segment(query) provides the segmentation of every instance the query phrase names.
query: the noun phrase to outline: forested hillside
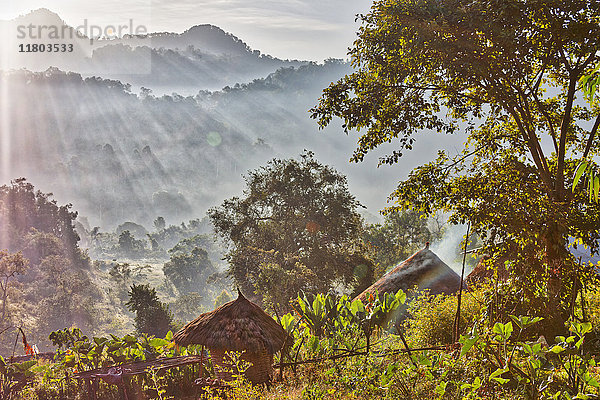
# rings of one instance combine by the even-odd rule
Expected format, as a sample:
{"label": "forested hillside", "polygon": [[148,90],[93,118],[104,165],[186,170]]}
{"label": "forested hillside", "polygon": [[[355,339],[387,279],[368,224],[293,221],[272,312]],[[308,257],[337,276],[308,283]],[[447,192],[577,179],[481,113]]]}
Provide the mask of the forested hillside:
{"label": "forested hillside", "polygon": [[[263,79],[213,92],[203,91],[194,96],[167,95],[158,96],[146,89],[136,94],[127,83],[99,78],[84,78],[78,74],[53,69],[40,73],[22,71],[2,74],[3,85],[14,95],[5,108],[17,134],[12,138],[11,173],[14,177],[24,176],[44,189],[75,205],[82,216],[89,218],[91,224],[111,229],[126,219],[149,226],[158,215],[180,221],[195,218],[241,186],[240,174],[274,155],[289,156],[299,154],[304,148],[315,150],[323,161],[344,165],[352,144],[335,135],[324,134],[315,129],[307,111],[322,86],[348,71],[348,64],[330,60],[323,65],[311,64],[297,68],[284,68]],[[370,188],[378,182],[390,184],[388,179],[395,171],[376,170],[372,164],[371,170],[345,167],[358,194],[369,205],[382,202]]]}
{"label": "forested hillside", "polygon": [[240,39],[216,26],[206,24],[194,26],[179,34],[167,32],[136,34],[137,30],[146,27],[131,23],[134,32],[126,31],[122,37],[93,37],[92,26],[72,27],[64,22],[60,16],[47,9],[39,9],[12,20],[0,21],[0,34],[7,47],[17,48],[16,36],[19,44],[54,43],[59,37],[61,45],[73,45],[73,51],[61,54],[44,52],[40,54],[17,52],[15,56],[5,60],[4,69],[26,69],[38,72],[51,68],[79,72],[86,77],[97,76],[128,82],[138,88],[142,86],[154,88],[160,94],[176,92],[189,96],[202,89],[217,90],[227,85],[250,81],[256,78],[264,77],[281,67],[298,66],[308,62],[295,60],[281,60],[252,49]]}
{"label": "forested hillside", "polygon": [[[281,399],[590,400],[600,398],[600,86],[600,2],[535,0],[375,0],[370,12],[355,16],[361,27],[348,53],[350,61],[327,59],[322,63],[281,60],[262,54],[214,25],[198,25],[180,33],[77,38],[69,62],[53,56],[51,68],[38,68],[42,59],[31,53],[31,64],[0,71],[0,175],[5,181],[0,190],[0,399]],[[18,23],[54,23],[70,30],[55,13],[40,10],[0,24],[0,32]],[[312,14],[317,2],[286,2],[285,6]],[[248,6],[244,21],[266,21],[269,17]],[[319,19],[312,33],[338,30]],[[285,14],[271,28],[298,21]]]}

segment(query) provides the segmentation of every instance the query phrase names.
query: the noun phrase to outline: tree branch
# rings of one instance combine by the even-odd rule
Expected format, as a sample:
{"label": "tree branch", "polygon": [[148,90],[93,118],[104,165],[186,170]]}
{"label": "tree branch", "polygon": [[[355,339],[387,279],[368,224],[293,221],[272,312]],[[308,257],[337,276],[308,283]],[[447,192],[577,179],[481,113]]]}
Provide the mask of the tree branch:
{"label": "tree branch", "polygon": [[455,166],[466,159],[467,158],[477,153],[485,148],[485,146],[481,145],[471,152],[470,152],[456,160],[451,164],[448,165],[443,168],[443,171],[446,171],[451,168]]}
{"label": "tree branch", "polygon": [[486,101],[480,98],[462,93],[456,90],[452,90],[449,88],[436,85],[427,85],[423,86],[415,85],[408,85],[402,84],[400,85],[381,85],[381,87],[389,89],[410,89],[428,91],[438,91],[450,93],[455,96],[461,97],[481,103],[486,103]]}
{"label": "tree branch", "polygon": [[512,108],[508,108],[508,112],[512,115],[524,139],[528,145],[529,150],[534,162],[540,173],[540,177],[546,186],[548,190],[548,194],[552,196],[554,189],[552,182],[551,176],[548,170],[544,168],[544,164],[541,159],[537,151],[537,147],[532,142],[522,122],[518,112]]}
{"label": "tree branch", "polygon": [[559,201],[564,200],[564,172],[566,148],[567,134],[571,120],[572,109],[576,91],[576,87],[578,80],[575,74],[571,73],[569,79],[569,84],[564,114],[560,129],[559,148],[557,164],[556,189]]}
{"label": "tree branch", "polygon": [[533,87],[528,83],[530,82],[525,81],[532,95],[536,105],[546,121],[548,128],[550,134],[552,138],[555,151],[558,155],[558,145],[556,137],[556,132],[550,116],[544,106],[538,95],[539,86],[540,86],[547,65],[545,62],[539,73],[539,77]]}
{"label": "tree branch", "polygon": [[590,132],[582,158],[584,158],[584,159],[588,156],[592,146],[594,138],[600,126],[600,115],[598,115],[596,119],[595,123],[591,131]]}

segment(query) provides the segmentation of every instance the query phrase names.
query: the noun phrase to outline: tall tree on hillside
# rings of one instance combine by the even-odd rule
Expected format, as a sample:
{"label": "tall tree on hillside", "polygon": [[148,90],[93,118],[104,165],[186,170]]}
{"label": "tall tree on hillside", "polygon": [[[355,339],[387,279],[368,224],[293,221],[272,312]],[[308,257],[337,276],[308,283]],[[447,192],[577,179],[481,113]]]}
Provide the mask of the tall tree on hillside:
{"label": "tall tree on hillside", "polygon": [[74,227],[74,222],[77,216],[77,212],[71,211],[72,204],[59,206],[50,193],[43,193],[35,188],[23,178],[12,180],[11,185],[4,185],[0,187],[0,248],[19,249],[25,248],[27,235],[32,228],[43,233],[52,234],[62,242],[67,255],[76,266],[84,266],[87,260],[80,251],[77,244],[79,238]]}
{"label": "tall tree on hillside", "polygon": [[170,261],[164,264],[163,269],[165,277],[171,281],[180,292],[201,291],[202,288],[205,288],[207,277],[216,271],[208,257],[207,251],[199,247],[195,247],[188,251],[176,251],[170,250]]}
{"label": "tall tree on hillside", "polygon": [[469,138],[463,152],[453,158],[442,150],[436,160],[415,169],[392,195],[399,209],[413,207],[427,214],[439,209],[451,212],[451,222],[470,221],[474,230],[486,239],[486,250],[497,258],[509,253],[515,280],[527,299],[537,304],[539,309],[554,311],[548,317],[549,324],[559,328],[568,314],[571,292],[582,274],[593,277],[591,268],[580,270],[567,249],[568,236],[574,236],[597,253],[599,244],[600,209],[581,188],[569,190],[577,161],[570,159],[599,154],[600,142],[597,133],[600,121],[598,104],[587,107],[577,100],[580,78],[590,72],[600,59],[600,3],[587,1],[531,0],[490,1],[436,0],[377,0],[369,13],[363,16],[358,38],[350,52],[356,71],[328,87],[312,113],[322,127],[329,124],[334,116],[342,117],[345,130],[365,129],[351,160],[359,161],[371,150],[386,142],[396,142],[400,148],[381,159],[381,163],[394,164],[405,150],[409,150],[422,130],[435,130],[441,133],[468,132]]}
{"label": "tall tree on hillside", "polygon": [[287,300],[296,296],[299,289],[312,292],[326,292],[338,283],[359,289],[368,286],[372,278],[373,263],[365,256],[365,249],[361,240],[362,220],[357,211],[360,204],[348,190],[346,178],[330,167],[320,164],[310,152],[304,152],[299,159],[273,159],[264,166],[249,172],[245,178],[246,186],[242,197],[234,197],[226,200],[218,207],[210,209],[208,213],[217,233],[231,246],[227,256],[230,266],[229,272],[237,284],[247,293],[259,291],[268,302],[287,307]]}
{"label": "tall tree on hillside", "polygon": [[125,304],[129,310],[136,313],[135,320],[135,326],[138,332],[163,338],[169,330],[172,329],[172,315],[169,310],[168,306],[160,301],[155,289],[147,285],[134,285],[131,286],[129,293],[129,301]]}
{"label": "tall tree on hillside", "polygon": [[7,312],[7,305],[10,285],[10,281],[16,277],[16,276],[24,273],[28,265],[28,260],[24,258],[20,252],[18,253],[10,254],[4,250],[0,252],[0,288],[2,299],[2,309],[0,317],[0,324],[4,324],[6,322]]}

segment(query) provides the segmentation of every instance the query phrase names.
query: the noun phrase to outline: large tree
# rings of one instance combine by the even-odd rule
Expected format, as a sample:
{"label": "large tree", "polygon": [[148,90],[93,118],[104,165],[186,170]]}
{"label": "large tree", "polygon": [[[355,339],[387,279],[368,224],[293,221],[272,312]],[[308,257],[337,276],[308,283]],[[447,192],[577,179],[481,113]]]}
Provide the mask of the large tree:
{"label": "large tree", "polygon": [[148,285],[137,285],[133,284],[128,292],[129,300],[126,305],[129,311],[137,313],[134,319],[136,328],[139,333],[144,333],[162,338],[173,328],[173,317],[167,305],[159,300],[156,290]]}
{"label": "large tree", "polygon": [[10,185],[4,185],[0,187],[0,248],[6,248],[10,250],[20,250],[27,246],[31,248],[24,255],[29,258],[40,258],[34,254],[36,250],[31,247],[29,233],[34,232],[42,232],[58,239],[62,242],[66,256],[71,259],[76,266],[80,267],[87,266],[87,259],[80,250],[77,244],[80,238],[76,232],[74,226],[77,213],[71,210],[72,204],[59,206],[51,193],[43,193],[35,188],[23,178],[12,180]]}
{"label": "large tree", "polygon": [[226,257],[230,264],[230,274],[238,285],[248,293],[258,292],[272,305],[288,306],[287,300],[296,296],[298,291],[325,292],[338,285],[354,288],[367,286],[372,278],[372,262],[364,256],[364,246],[361,240],[362,220],[356,209],[361,205],[348,190],[346,178],[330,167],[319,163],[310,152],[304,152],[299,159],[273,159],[264,166],[249,172],[245,178],[246,186],[242,197],[234,197],[226,200],[219,206],[209,210],[209,215],[217,232],[231,248]]}
{"label": "large tree", "polygon": [[24,258],[20,252],[18,253],[11,254],[4,250],[0,251],[0,294],[2,301],[2,307],[0,317],[0,327],[3,327],[7,314],[7,305],[9,292],[10,282],[16,276],[24,273],[28,265],[28,260]]}
{"label": "large tree", "polygon": [[469,138],[463,152],[455,156],[442,151],[436,160],[414,170],[393,195],[399,208],[415,208],[427,214],[439,209],[451,212],[452,222],[470,221],[474,230],[486,239],[486,250],[494,255],[509,254],[515,277],[529,297],[548,302],[544,308],[553,310],[556,325],[565,317],[571,292],[581,272],[567,250],[568,237],[573,236],[598,252],[600,215],[598,207],[580,187],[569,191],[574,168],[573,158],[598,156],[600,115],[597,105],[588,106],[578,97],[581,77],[589,74],[600,58],[600,3],[587,1],[531,0],[380,0],[375,2],[370,12],[363,16],[358,38],[350,52],[356,71],[329,86],[312,112],[322,126],[329,124],[334,116],[342,118],[346,131],[365,129],[351,160],[360,161],[367,152],[386,142],[396,142],[399,148],[381,159],[381,163],[396,163],[404,150],[410,150],[416,137],[426,129],[444,133],[467,132]]}
{"label": "large tree", "polygon": [[202,291],[202,289],[206,289],[206,281],[208,276],[216,272],[216,271],[209,259],[208,254],[203,248],[195,246],[191,249],[187,251],[177,251],[178,246],[170,251],[170,261],[164,264],[163,270],[165,277],[171,281],[180,292]]}

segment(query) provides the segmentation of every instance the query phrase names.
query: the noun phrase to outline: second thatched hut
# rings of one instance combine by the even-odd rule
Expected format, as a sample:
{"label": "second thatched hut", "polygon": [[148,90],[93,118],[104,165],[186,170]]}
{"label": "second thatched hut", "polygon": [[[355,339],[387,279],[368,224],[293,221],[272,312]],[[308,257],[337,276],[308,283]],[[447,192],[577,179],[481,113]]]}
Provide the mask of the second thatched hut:
{"label": "second thatched hut", "polygon": [[184,346],[195,344],[205,345],[209,350],[218,377],[226,380],[231,378],[232,368],[231,361],[225,352],[242,352],[242,359],[252,364],[250,368],[245,372],[245,376],[253,383],[264,383],[269,381],[273,374],[273,355],[283,347],[287,334],[280,325],[257,305],[246,299],[238,289],[238,298],[219,307],[211,312],[203,314],[194,320],[190,322],[174,335],[173,340],[177,345]]}
{"label": "second thatched hut", "polygon": [[400,289],[407,292],[416,287],[419,290],[428,290],[432,294],[437,294],[441,293],[450,294],[459,291],[461,278],[446,264],[434,253],[429,248],[429,243],[425,248],[417,252],[394,268],[383,276],[376,282],[356,297],[362,300],[368,299],[370,295],[376,292],[380,294],[387,293],[395,293]]}

